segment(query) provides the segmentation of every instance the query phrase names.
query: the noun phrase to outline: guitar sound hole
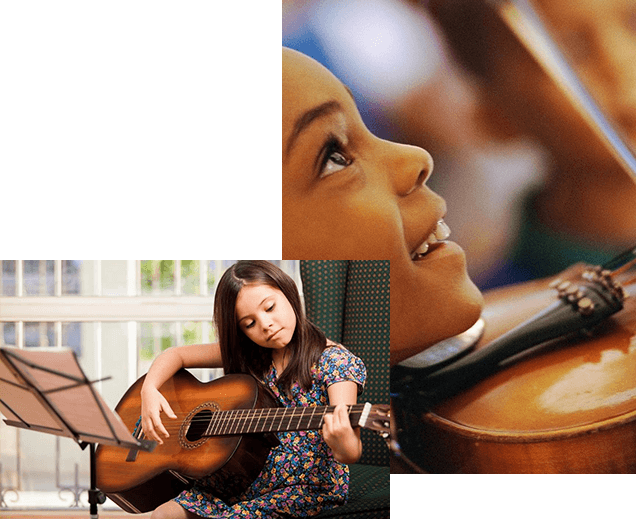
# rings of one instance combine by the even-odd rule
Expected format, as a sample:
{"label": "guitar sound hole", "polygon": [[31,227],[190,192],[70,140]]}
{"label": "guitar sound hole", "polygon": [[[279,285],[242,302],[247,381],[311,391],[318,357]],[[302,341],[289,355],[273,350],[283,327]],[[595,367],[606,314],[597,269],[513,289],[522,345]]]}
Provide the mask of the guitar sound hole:
{"label": "guitar sound hole", "polygon": [[208,409],[205,409],[195,415],[192,419],[190,425],[186,434],[186,439],[191,442],[195,442],[201,439],[206,431],[211,419],[212,411]]}

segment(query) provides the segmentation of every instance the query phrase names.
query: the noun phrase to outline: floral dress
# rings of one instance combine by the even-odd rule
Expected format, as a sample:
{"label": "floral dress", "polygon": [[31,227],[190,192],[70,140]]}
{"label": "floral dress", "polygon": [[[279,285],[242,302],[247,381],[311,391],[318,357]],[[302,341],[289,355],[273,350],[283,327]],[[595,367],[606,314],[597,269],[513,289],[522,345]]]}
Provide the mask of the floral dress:
{"label": "floral dress", "polygon": [[[192,489],[182,493],[174,500],[187,510],[202,517],[227,518],[257,518],[304,517],[315,515],[322,510],[345,504],[348,494],[349,466],[336,462],[320,431],[312,431],[284,432],[277,434],[281,444],[272,449],[259,476],[245,492],[231,501],[225,502],[212,495],[211,481],[207,478],[200,479]],[[344,381],[353,381],[357,383],[361,392],[366,379],[366,370],[362,361],[340,345],[332,345],[324,350],[317,364],[312,367],[313,386],[308,392],[294,382],[289,396],[278,388],[276,371],[273,364],[264,381],[284,407],[301,406],[319,406],[328,405],[327,388],[334,383]]]}

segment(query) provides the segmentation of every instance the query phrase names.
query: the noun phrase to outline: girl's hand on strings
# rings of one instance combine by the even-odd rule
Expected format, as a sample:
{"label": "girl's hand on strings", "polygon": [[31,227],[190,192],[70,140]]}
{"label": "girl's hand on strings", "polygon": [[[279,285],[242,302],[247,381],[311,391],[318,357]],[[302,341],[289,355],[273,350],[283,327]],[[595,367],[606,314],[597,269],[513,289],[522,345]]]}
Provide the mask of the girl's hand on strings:
{"label": "girl's hand on strings", "polygon": [[349,464],[354,463],[360,458],[362,450],[359,434],[359,429],[355,430],[352,428],[348,412],[348,406],[345,404],[339,404],[335,408],[333,413],[329,413],[324,416],[324,422],[322,430],[323,438],[331,449],[336,460],[342,463]]}
{"label": "girl's hand on strings", "polygon": [[170,436],[163,424],[160,417],[162,410],[169,418],[176,419],[177,417],[164,397],[156,388],[144,388],[141,394],[142,400],[141,410],[142,426],[143,431],[148,438],[156,441],[160,444],[163,444],[163,440],[159,434],[160,432],[166,439]]}

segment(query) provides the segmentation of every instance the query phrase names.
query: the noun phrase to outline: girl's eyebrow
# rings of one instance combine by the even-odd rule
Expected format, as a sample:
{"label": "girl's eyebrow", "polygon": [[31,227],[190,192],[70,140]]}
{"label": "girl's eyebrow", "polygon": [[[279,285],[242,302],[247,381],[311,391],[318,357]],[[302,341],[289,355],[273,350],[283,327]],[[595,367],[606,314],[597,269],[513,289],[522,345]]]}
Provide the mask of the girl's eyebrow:
{"label": "girl's eyebrow", "polygon": [[299,135],[317,119],[327,116],[338,111],[344,111],[340,103],[334,100],[324,103],[303,113],[296,121],[292,132],[287,142],[286,151],[288,155]]}

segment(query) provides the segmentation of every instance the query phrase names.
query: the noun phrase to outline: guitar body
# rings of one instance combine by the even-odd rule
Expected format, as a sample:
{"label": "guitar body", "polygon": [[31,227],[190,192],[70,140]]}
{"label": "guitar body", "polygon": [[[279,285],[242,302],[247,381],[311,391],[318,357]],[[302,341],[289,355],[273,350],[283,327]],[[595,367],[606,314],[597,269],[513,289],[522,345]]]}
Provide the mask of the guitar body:
{"label": "guitar body", "polygon": [[[203,432],[192,423],[204,422],[210,411],[226,411],[278,406],[275,401],[250,375],[229,375],[204,384],[182,369],[163,385],[160,390],[177,416],[177,420],[163,417],[164,425],[171,435],[162,445],[157,445],[153,452],[135,451],[116,447],[100,445],[96,453],[97,487],[124,510],[133,513],[147,512],[175,497],[183,490],[191,487],[194,480],[213,474],[218,491],[215,495],[224,500],[241,493],[255,480],[262,469],[271,448],[277,441],[274,436],[265,434],[252,434],[203,437],[197,431]],[[117,412],[131,432],[135,431],[141,412],[141,388],[145,377],[141,377],[126,393],[116,407]]]}

